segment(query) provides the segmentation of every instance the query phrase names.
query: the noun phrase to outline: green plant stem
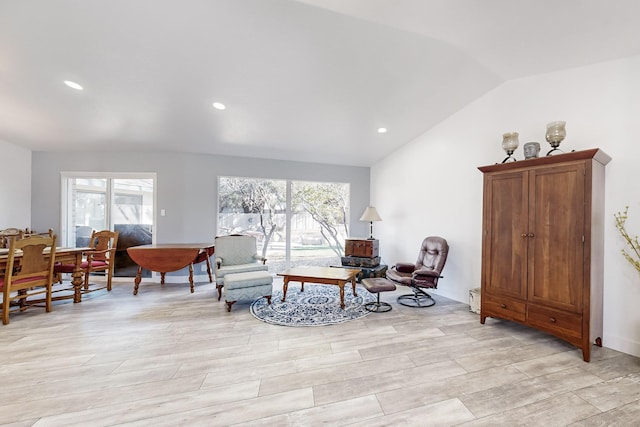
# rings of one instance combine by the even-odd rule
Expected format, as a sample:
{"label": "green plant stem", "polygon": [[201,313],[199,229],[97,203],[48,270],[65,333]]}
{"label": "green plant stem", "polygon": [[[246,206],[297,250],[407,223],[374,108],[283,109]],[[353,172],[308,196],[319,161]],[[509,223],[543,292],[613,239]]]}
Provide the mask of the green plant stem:
{"label": "green plant stem", "polygon": [[616,227],[632,251],[632,254],[622,248],[622,255],[633,265],[636,270],[640,272],[640,242],[638,236],[632,238],[628,233],[626,229],[626,221],[628,217],[628,206],[626,206],[624,211],[614,214]]}

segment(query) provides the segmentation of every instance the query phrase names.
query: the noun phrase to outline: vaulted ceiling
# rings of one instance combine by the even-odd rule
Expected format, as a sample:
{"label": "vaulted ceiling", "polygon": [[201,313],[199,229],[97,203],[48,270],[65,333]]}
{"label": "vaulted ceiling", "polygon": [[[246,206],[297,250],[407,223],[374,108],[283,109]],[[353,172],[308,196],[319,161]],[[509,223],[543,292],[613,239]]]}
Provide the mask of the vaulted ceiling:
{"label": "vaulted ceiling", "polygon": [[[640,54],[640,2],[634,0],[172,0],[0,0],[0,139],[35,150],[168,150],[369,166],[507,80]],[[81,92],[64,85],[65,79],[83,85]],[[224,103],[226,110],[214,109],[213,102]]]}

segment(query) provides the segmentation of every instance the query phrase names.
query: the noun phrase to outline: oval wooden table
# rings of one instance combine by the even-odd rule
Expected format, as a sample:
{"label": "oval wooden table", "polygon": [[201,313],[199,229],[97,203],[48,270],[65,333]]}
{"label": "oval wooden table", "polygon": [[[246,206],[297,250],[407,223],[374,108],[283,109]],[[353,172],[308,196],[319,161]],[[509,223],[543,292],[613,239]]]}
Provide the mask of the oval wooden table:
{"label": "oval wooden table", "polygon": [[194,293],[193,272],[193,264],[206,261],[207,265],[207,270],[210,282],[212,282],[212,277],[211,266],[209,258],[214,252],[214,243],[198,243],[196,244],[155,244],[135,246],[127,248],[127,252],[133,261],[138,265],[133,294],[137,295],[143,268],[152,271],[161,272],[161,284],[164,284],[166,272],[176,271],[189,266],[189,280],[191,293]]}

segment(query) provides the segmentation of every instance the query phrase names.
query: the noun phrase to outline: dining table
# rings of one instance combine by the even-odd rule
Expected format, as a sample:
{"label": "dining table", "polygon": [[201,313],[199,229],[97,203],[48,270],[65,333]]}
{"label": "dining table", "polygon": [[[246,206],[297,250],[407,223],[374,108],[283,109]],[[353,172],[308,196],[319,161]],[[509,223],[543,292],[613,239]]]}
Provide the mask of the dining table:
{"label": "dining table", "polygon": [[163,244],[151,244],[134,246],[127,248],[127,253],[138,266],[136,277],[134,281],[134,286],[133,295],[137,295],[142,276],[142,268],[161,273],[161,284],[164,284],[165,278],[165,273],[179,270],[189,266],[189,280],[191,293],[194,293],[193,268],[193,264],[200,262],[201,259],[207,262],[207,271],[211,282],[212,280],[211,266],[208,258],[214,253],[214,243],[165,243]]}
{"label": "dining table", "polygon": [[[55,261],[56,263],[60,262],[66,264],[71,264],[75,266],[71,275],[71,283],[73,290],[73,299],[74,303],[80,303],[82,300],[82,289],[84,282],[84,272],[81,267],[84,255],[94,250],[89,247],[81,247],[77,248],[65,247],[56,247],[55,254]],[[4,271],[7,265],[9,249],[4,249],[0,249],[0,271]],[[16,253],[15,259],[18,263],[22,257],[21,253]]]}

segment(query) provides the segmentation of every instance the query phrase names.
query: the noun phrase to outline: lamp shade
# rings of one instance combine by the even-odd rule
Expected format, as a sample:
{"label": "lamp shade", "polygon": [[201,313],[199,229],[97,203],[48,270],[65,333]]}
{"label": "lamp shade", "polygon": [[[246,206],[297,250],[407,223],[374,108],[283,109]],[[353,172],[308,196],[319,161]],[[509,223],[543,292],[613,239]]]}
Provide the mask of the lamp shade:
{"label": "lamp shade", "polygon": [[373,222],[382,221],[382,220],[377,211],[375,207],[371,206],[368,206],[360,218],[360,221],[364,221]]}

